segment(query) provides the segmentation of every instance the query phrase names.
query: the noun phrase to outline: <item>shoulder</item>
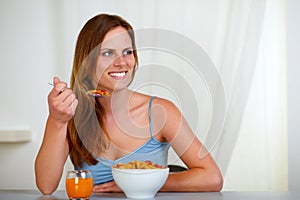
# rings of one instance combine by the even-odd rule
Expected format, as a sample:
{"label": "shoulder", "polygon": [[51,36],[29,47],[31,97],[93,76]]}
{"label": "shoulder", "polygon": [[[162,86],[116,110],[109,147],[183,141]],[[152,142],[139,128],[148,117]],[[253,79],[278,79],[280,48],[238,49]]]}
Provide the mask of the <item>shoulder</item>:
{"label": "shoulder", "polygon": [[152,110],[153,116],[156,120],[156,123],[160,124],[161,130],[163,134],[169,133],[171,132],[175,132],[174,128],[175,129],[177,130],[181,124],[184,119],[182,113],[172,101],[162,98],[155,97],[153,100]]}
{"label": "shoulder", "polygon": [[154,96],[153,96],[146,94],[135,92],[133,92],[131,97],[131,101],[136,104],[148,104],[149,106],[150,102],[152,106],[161,106],[165,108],[176,108],[175,104],[174,104],[169,100],[160,97]]}
{"label": "shoulder", "polygon": [[148,107],[151,106],[151,111],[153,115],[160,115],[160,119],[163,115],[164,116],[167,118],[163,121],[168,121],[168,118],[172,117],[172,118],[177,116],[180,117],[181,117],[181,112],[173,102],[164,98],[153,96],[148,95],[139,93],[135,93],[135,103],[138,105],[143,105]]}
{"label": "shoulder", "polygon": [[171,101],[163,98],[158,97],[154,97],[156,98],[153,98],[153,103],[151,104],[155,107],[159,107],[165,110],[166,113],[169,113],[176,114],[176,113],[181,115],[181,113],[175,104]]}

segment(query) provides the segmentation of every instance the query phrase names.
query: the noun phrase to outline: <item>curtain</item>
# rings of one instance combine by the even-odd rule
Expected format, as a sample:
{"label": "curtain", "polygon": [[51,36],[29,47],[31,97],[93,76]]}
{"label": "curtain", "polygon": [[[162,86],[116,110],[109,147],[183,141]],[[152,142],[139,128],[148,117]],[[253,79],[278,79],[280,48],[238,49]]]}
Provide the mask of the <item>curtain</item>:
{"label": "curtain", "polygon": [[[226,56],[222,59],[221,74],[225,81],[228,97],[227,110],[223,132],[223,137],[216,151],[216,158],[224,171],[227,179],[227,190],[234,190],[237,188],[243,190],[287,190],[287,152],[286,107],[285,58],[284,5],[284,1],[237,1],[233,4],[238,6],[240,14],[233,9],[233,18],[241,18],[236,22],[231,22],[239,31],[243,31],[244,41],[238,44],[239,35],[231,32],[231,37],[235,38],[233,41],[229,38],[226,49],[237,47],[234,51],[227,51]],[[232,182],[240,182],[238,187]]]}
{"label": "curtain", "polygon": [[[140,64],[135,81],[131,87],[136,90],[150,94],[167,98],[173,101],[182,111],[197,135],[215,158],[223,173],[225,181],[224,190],[286,190],[286,164],[285,85],[284,44],[284,27],[282,23],[284,0],[210,0],[192,0],[182,1],[178,0],[152,1],[137,0],[125,1],[98,1],[94,0],[84,1],[56,1],[54,8],[59,7],[56,22],[61,41],[57,44],[60,49],[65,49],[64,58],[59,60],[59,66],[71,66],[76,37],[83,24],[91,17],[99,13],[111,13],[120,15],[129,21],[136,28],[137,42],[140,59]],[[68,77],[70,73],[70,68],[57,68],[57,73],[64,77]],[[171,150],[170,155],[170,162],[182,164]]]}

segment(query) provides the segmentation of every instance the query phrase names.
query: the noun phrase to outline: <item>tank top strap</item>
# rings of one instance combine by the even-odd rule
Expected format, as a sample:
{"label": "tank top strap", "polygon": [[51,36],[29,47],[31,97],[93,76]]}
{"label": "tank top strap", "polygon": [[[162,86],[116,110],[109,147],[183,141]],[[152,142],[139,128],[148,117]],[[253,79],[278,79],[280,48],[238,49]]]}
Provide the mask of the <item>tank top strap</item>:
{"label": "tank top strap", "polygon": [[152,104],[153,100],[155,97],[156,96],[152,96],[149,103],[149,112],[148,110],[149,114],[149,123],[150,129],[151,137],[155,137],[154,136],[152,125]]}

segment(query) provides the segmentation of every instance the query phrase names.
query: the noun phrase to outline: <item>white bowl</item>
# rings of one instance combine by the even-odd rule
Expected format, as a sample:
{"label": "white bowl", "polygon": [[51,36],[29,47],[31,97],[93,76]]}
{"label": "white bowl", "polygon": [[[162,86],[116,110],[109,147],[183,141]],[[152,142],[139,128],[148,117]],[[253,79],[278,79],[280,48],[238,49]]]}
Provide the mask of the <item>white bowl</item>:
{"label": "white bowl", "polygon": [[168,176],[169,172],[169,168],[157,169],[122,169],[112,168],[112,174],[114,179],[116,183],[125,194],[127,198],[142,199],[149,198],[153,198],[161,187],[163,186]]}

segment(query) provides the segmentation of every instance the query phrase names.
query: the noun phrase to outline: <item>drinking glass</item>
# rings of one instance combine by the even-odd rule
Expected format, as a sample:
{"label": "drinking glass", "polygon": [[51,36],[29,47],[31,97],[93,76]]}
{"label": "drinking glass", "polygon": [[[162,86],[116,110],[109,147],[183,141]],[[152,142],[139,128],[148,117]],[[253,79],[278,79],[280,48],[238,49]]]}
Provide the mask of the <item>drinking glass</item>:
{"label": "drinking glass", "polygon": [[74,171],[69,171],[67,172],[66,181],[66,191],[68,196],[70,200],[88,200],[90,197],[92,192],[93,186],[93,181],[91,173],[89,170],[72,170]]}

